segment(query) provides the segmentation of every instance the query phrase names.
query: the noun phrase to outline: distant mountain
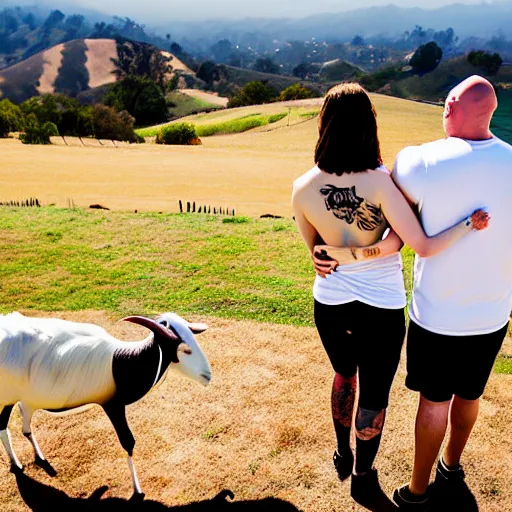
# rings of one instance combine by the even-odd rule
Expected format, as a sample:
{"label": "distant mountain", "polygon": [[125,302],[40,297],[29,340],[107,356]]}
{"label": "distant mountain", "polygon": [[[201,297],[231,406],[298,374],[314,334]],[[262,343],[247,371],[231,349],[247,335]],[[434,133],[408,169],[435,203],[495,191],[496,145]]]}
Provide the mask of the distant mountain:
{"label": "distant mountain", "polygon": [[182,87],[190,87],[198,83],[195,74],[173,55],[150,45],[126,40],[100,39],[77,39],[52,47],[0,71],[0,97],[10,99],[17,103],[38,95],[59,93],[81,98],[87,102],[99,101],[106,86],[129,74],[144,75],[149,76],[161,83],[169,79],[175,74],[179,74]]}
{"label": "distant mountain", "polygon": [[169,22],[159,28],[161,32],[171,30],[174,38],[192,41],[202,39],[210,39],[215,41],[222,38],[227,38],[234,42],[241,40],[242,36],[252,36],[255,43],[263,36],[280,40],[295,39],[348,40],[357,34],[367,37],[382,35],[396,37],[418,25],[438,30],[452,27],[459,37],[490,37],[501,32],[506,35],[510,35],[512,23],[512,1],[490,3],[485,3],[473,5],[455,4],[436,9],[404,8],[391,5],[361,9],[339,13],[323,13],[299,19],[276,19],[206,20],[199,22]]}

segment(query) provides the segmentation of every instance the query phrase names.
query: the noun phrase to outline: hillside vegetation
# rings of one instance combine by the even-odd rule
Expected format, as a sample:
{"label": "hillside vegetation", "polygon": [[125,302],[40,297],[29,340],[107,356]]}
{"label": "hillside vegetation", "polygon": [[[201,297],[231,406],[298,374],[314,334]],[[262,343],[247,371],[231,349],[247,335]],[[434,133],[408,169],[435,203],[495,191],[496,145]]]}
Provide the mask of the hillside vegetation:
{"label": "hillside vegetation", "polygon": [[0,96],[18,103],[35,96],[46,94],[62,93],[73,97],[90,94],[94,98],[93,90],[101,89],[126,75],[147,75],[159,83],[176,75],[183,78],[183,84],[193,85],[198,82],[193,73],[169,52],[163,52],[151,45],[126,40],[100,39],[79,39],[50,48],[6,69],[0,70]]}
{"label": "hillside vegetation", "polygon": [[391,94],[408,99],[417,99],[443,103],[448,93],[455,85],[471,75],[479,74],[486,77],[496,84],[505,83],[512,83],[512,66],[503,66],[498,73],[492,76],[486,75],[484,70],[478,68],[472,65],[468,62],[466,57],[459,57],[442,61],[436,69],[428,73],[421,75],[408,76],[404,78],[390,81],[391,88],[390,90]]}

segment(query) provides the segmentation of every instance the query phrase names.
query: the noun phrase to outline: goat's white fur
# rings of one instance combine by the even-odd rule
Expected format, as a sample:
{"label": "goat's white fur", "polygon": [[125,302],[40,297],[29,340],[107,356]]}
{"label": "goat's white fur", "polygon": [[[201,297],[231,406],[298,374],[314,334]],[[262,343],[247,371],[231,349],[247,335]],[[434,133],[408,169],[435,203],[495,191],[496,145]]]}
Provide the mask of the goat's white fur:
{"label": "goat's white fur", "polygon": [[0,318],[0,404],[11,404],[20,401],[30,409],[59,409],[72,408],[91,403],[104,403],[115,394],[115,385],[112,374],[112,361],[115,350],[127,346],[110,335],[102,328],[96,325],[76,323],[57,319],[45,319],[24,317],[17,312]]}

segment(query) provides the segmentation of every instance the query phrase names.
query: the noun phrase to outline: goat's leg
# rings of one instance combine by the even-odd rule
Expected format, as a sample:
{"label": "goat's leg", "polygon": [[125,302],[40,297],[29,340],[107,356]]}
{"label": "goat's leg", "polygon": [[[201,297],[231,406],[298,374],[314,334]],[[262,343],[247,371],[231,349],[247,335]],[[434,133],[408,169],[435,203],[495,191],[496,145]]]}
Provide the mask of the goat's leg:
{"label": "goat's leg", "polygon": [[31,421],[35,411],[30,405],[24,404],[21,401],[18,405],[22,418],[22,431],[24,436],[28,439],[32,446],[34,451],[35,461],[36,465],[45,468],[49,465],[48,464],[39,446],[35,437],[32,432],[31,425]]}
{"label": "goat's leg", "polygon": [[23,471],[23,467],[16,455],[12,446],[12,443],[10,433],[8,429],[8,424],[12,410],[15,405],[10,405],[4,406],[0,409],[0,439],[2,442],[9,457],[11,465],[11,472],[15,473],[16,472]]}
{"label": "goat's leg", "polygon": [[128,425],[126,417],[126,411],[124,405],[105,405],[103,408],[111,421],[120,442],[122,446],[128,454],[128,464],[131,474],[134,492],[134,497],[143,497],[144,495],[141,489],[133,461],[133,452],[135,445],[135,439]]}

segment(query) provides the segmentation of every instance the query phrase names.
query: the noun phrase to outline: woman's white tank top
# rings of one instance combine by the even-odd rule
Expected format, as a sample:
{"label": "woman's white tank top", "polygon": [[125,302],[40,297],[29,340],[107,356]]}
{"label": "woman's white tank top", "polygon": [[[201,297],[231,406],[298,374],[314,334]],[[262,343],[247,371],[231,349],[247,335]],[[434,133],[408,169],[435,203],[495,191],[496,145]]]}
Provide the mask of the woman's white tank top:
{"label": "woman's white tank top", "polygon": [[400,252],[389,256],[368,261],[351,264],[340,265],[335,272],[325,278],[317,276],[314,283],[313,290],[314,297],[318,302],[328,305],[337,305],[355,301],[359,301],[375,307],[390,309],[400,309],[405,307],[407,301],[402,270],[403,266]]}

